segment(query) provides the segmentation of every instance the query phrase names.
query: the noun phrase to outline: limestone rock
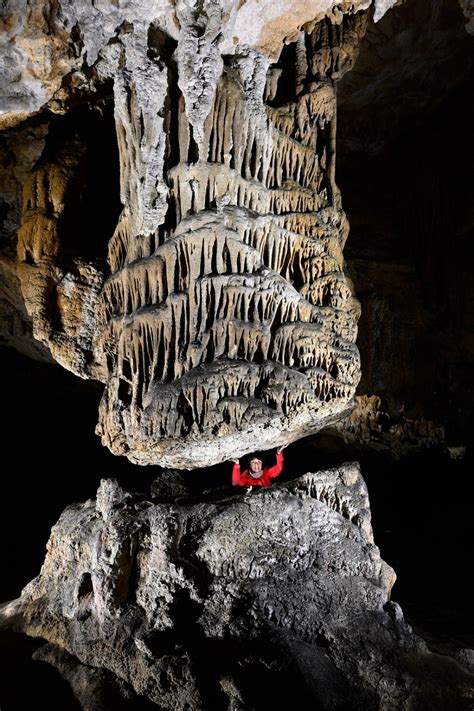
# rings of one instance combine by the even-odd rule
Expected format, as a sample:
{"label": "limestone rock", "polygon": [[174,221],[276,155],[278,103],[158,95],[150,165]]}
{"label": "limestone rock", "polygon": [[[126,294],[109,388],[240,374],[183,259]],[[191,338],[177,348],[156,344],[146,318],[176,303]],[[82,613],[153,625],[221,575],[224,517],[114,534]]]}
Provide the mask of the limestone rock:
{"label": "limestone rock", "polygon": [[[345,249],[346,268],[361,302],[361,318],[358,323],[358,338],[363,374],[356,394],[381,397],[377,430],[373,430],[372,447],[384,440],[392,449],[436,442],[459,446],[472,442],[473,401],[469,389],[474,377],[474,290],[469,267],[473,256],[474,212],[467,187],[474,183],[474,137],[471,128],[474,105],[474,37],[466,33],[464,17],[457,2],[423,0],[404,4],[390,12],[375,27],[371,22],[360,46],[356,65],[338,84],[337,178],[352,231]],[[409,172],[406,167],[415,153],[417,158]]]}
{"label": "limestone rock", "polygon": [[53,529],[41,574],[24,589],[19,599],[2,607],[2,623],[44,638],[90,666],[108,670],[163,709],[206,708],[268,708],[269,700],[293,699],[298,708],[317,708],[392,709],[409,703],[410,708],[442,708],[447,701],[468,704],[470,675],[467,668],[452,660],[428,653],[424,643],[413,635],[397,605],[388,601],[395,574],[381,559],[372,537],[367,491],[357,464],[351,463],[329,471],[309,473],[296,480],[246,495],[224,490],[203,495],[198,501],[184,497],[172,504],[125,493],[114,480],[102,480],[96,500],[69,506]]}
{"label": "limestone rock", "polygon": [[[338,421],[333,429],[342,435],[346,443],[367,445],[373,450],[377,449],[388,452],[393,456],[397,457],[404,453],[446,443],[445,431],[442,425],[425,417],[415,418],[409,417],[402,411],[395,417],[382,408],[382,399],[376,395],[357,395],[355,399],[355,406],[350,415]],[[463,457],[463,448],[459,447],[459,457]]]}
{"label": "limestone rock", "polygon": [[[471,77],[473,66],[473,43],[466,31],[458,3],[445,0],[435,3],[425,0],[407,2],[390,12],[377,24],[369,23],[364,41],[360,44],[357,66],[354,71],[346,73],[338,87],[338,104],[344,119],[338,124],[338,147],[341,155],[347,149],[371,155],[382,151],[399,132],[416,131],[418,123],[427,128],[431,112],[449,96],[454,100],[458,89]],[[474,5],[467,0],[464,4],[464,12],[467,18]]]}
{"label": "limestone rock", "polygon": [[19,279],[26,309],[31,320],[35,339],[47,345],[54,359],[83,378],[91,374],[90,363],[92,359],[92,340],[96,327],[95,307],[103,282],[103,272],[92,263],[84,261],[79,257],[73,258],[66,267],[66,255],[72,244],[67,244],[64,226],[78,210],[75,204],[79,199],[81,189],[77,179],[80,175],[81,147],[68,142],[60,146],[60,152],[47,160],[39,161],[24,183],[21,222],[18,232],[16,273]]}
{"label": "limestone rock", "polygon": [[29,356],[41,360],[53,360],[48,348],[34,338],[31,319],[25,306],[17,270],[16,248],[17,232],[21,222],[23,186],[44,149],[48,126],[48,122],[42,122],[24,129],[5,131],[0,134],[1,169],[0,174],[0,342],[13,347]]}
{"label": "limestone rock", "polygon": [[58,671],[61,676],[69,685],[74,696],[78,701],[82,711],[105,711],[105,709],[114,709],[114,711],[124,711],[131,708],[144,709],[151,709],[155,707],[150,703],[146,703],[144,699],[139,699],[128,684],[107,670],[94,668],[81,664],[76,658],[52,644],[45,644],[37,649],[33,655],[35,661],[49,664]]}
{"label": "limestone rock", "polygon": [[[0,11],[0,82],[1,112],[0,125],[9,126],[16,120],[22,120],[30,113],[38,111],[59,91],[64,79],[86,67],[93,66],[103,48],[114,39],[124,26],[147,29],[156,20],[166,34],[176,39],[187,34],[187,28],[197,38],[206,21],[215,28],[210,48],[213,53],[217,34],[222,53],[231,54],[238,45],[254,47],[271,59],[277,58],[283,43],[295,37],[304,24],[323,17],[342,4],[333,0],[312,0],[306,3],[299,0],[281,0],[277,3],[238,3],[233,0],[199,3],[174,3],[167,0],[156,0],[152,3],[139,0],[119,4],[105,0],[83,0],[54,2],[41,0],[5,0]],[[352,3],[343,3],[344,9],[355,11],[367,8],[372,0],[357,0]],[[376,0],[375,5],[378,17],[395,4],[395,0]],[[194,43],[193,48],[197,55],[201,54],[201,47]]]}
{"label": "limestone rock", "polygon": [[[297,81],[288,94],[290,78],[251,51],[228,59],[224,72],[192,79],[193,66],[183,69],[187,54],[178,49],[176,70],[172,60],[136,68],[126,49],[115,84],[119,145],[122,157],[122,217],[108,248],[111,275],[104,284],[101,303],[103,328],[98,331],[95,350],[106,354],[107,386],[100,410],[99,434],[111,451],[128,456],[135,463],[193,468],[308,434],[348,407],[360,374],[355,338],[358,307],[343,268],[342,250],[348,231],[334,178],[335,79],[348,69],[366,22],[364,16],[348,17],[340,34],[330,19],[319,24],[295,46]],[[176,100],[167,119],[177,127],[175,135],[168,129],[166,144],[150,152],[151,126],[156,127],[158,106],[149,105],[150,85],[157,104],[167,102],[167,85],[177,70],[183,95]],[[169,165],[166,179],[154,185],[150,195],[146,175],[151,155]],[[208,87],[214,87],[199,104],[190,92],[196,84]],[[143,205],[156,207],[156,221],[142,221]],[[162,170],[157,163],[149,172],[155,176]],[[157,34],[156,56],[163,55]]]}
{"label": "limestone rock", "polygon": [[[97,430],[106,446],[136,463],[192,469],[303,437],[348,412],[361,373],[355,341],[359,307],[344,269],[342,250],[349,230],[335,181],[336,83],[352,66],[367,23],[368,0],[351,3],[283,1],[259,7],[255,24],[244,19],[256,8],[234,2],[131,2],[122,7],[106,2],[4,3],[4,125],[8,127],[43,108],[66,116],[73,106],[87,101],[101,111],[104,93],[112,91],[120,168],[121,215],[108,247],[108,267],[87,258],[79,241],[75,244],[70,224],[79,211],[84,182],[84,146],[72,134],[56,145],[48,133],[44,149],[22,180],[21,212],[18,217],[16,263],[10,253],[8,290],[20,290],[7,308],[19,300],[39,349],[81,377],[100,379],[105,385]],[[375,20],[395,3],[376,0]]]}
{"label": "limestone rock", "polygon": [[466,29],[470,34],[474,34],[474,3],[470,0],[459,0],[460,4],[465,16],[468,21],[466,25]]}

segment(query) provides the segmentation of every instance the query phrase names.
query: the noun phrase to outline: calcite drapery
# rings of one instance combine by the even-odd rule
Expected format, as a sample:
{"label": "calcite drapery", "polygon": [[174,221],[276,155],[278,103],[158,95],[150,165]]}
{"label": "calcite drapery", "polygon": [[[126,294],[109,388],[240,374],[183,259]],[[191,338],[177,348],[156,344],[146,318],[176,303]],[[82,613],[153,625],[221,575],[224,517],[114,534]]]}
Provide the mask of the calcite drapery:
{"label": "calcite drapery", "polygon": [[116,51],[115,106],[122,170],[122,200],[125,208],[109,247],[110,275],[100,298],[103,327],[98,333],[96,349],[106,354],[107,386],[101,405],[99,428],[104,445],[138,463],[191,467],[213,463],[258,447],[268,448],[309,433],[345,409],[353,395],[360,373],[355,338],[358,307],[343,268],[342,250],[348,230],[334,178],[335,96],[334,81],[350,65],[366,17],[345,17],[339,25],[324,20],[287,49],[291,56],[272,66],[252,49],[227,59],[220,78],[206,74],[199,79],[206,87],[206,113],[191,91],[180,93],[176,80],[181,71],[182,53],[172,54],[160,31],[147,35],[153,53],[140,63],[140,42],[136,35],[124,38],[123,48]]}
{"label": "calcite drapery", "polygon": [[[10,73],[16,80],[2,98],[3,126],[14,126],[41,108],[68,114],[72,105],[96,102],[99,114],[112,90],[120,161],[120,197],[123,210],[108,248],[110,273],[107,279],[99,262],[91,262],[78,245],[71,249],[68,226],[82,207],[72,194],[81,184],[81,140],[66,165],[67,144],[51,152],[54,127],[48,129],[46,112],[37,117],[46,135],[45,146],[24,185],[16,260],[2,252],[12,303],[23,299],[28,329],[41,344],[41,357],[51,357],[82,377],[99,379],[106,384],[98,429],[105,445],[135,462],[190,467],[210,464],[260,447],[268,448],[312,432],[347,411],[359,377],[358,353],[354,345],[358,307],[343,269],[342,251],[348,230],[334,178],[336,117],[335,83],[353,63],[364,27],[369,0],[352,3],[284,1],[277,7],[230,1],[129,3],[126,7],[90,2],[47,4],[35,1],[19,4],[7,1],[2,12]],[[44,35],[44,52],[63,61],[45,61],[41,74],[30,51]],[[377,18],[394,2],[373,2]],[[62,175],[57,196],[54,192],[58,175]]]}
{"label": "calcite drapery", "polygon": [[[23,185],[22,218],[18,231],[17,252],[17,272],[26,308],[32,321],[33,333],[37,340],[45,342],[55,360],[79,376],[97,376],[98,363],[94,363],[92,356],[96,306],[105,277],[99,266],[84,258],[76,257],[67,259],[65,253],[70,252],[73,241],[70,224],[74,217],[84,183],[81,173],[82,148],[79,142],[65,141],[50,157],[37,163]],[[64,239],[65,232],[70,240]]]}

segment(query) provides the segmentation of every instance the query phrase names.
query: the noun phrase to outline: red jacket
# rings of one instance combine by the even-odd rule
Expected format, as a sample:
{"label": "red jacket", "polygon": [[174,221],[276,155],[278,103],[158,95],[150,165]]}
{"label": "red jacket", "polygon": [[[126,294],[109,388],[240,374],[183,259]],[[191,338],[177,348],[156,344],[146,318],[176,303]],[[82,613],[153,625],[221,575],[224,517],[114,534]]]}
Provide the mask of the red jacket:
{"label": "red jacket", "polygon": [[271,485],[271,480],[277,477],[282,473],[284,466],[284,456],[282,452],[276,454],[276,464],[273,466],[268,468],[264,467],[263,472],[260,478],[255,479],[251,476],[248,469],[241,473],[239,463],[234,463],[232,474],[232,484],[240,486],[263,486],[267,487]]}

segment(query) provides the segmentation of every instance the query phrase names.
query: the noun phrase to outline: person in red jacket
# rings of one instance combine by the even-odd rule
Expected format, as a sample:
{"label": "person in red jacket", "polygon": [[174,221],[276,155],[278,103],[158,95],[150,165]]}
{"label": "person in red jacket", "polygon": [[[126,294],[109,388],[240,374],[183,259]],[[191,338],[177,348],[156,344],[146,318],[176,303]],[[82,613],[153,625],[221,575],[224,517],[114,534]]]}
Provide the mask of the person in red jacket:
{"label": "person in red jacket", "polygon": [[288,445],[284,445],[278,448],[276,458],[276,464],[271,467],[264,467],[262,460],[255,456],[250,459],[249,468],[241,472],[241,469],[239,460],[233,460],[234,464],[232,474],[232,486],[238,486],[247,487],[260,486],[269,487],[273,479],[277,477],[282,473],[284,466],[284,460],[283,449]]}

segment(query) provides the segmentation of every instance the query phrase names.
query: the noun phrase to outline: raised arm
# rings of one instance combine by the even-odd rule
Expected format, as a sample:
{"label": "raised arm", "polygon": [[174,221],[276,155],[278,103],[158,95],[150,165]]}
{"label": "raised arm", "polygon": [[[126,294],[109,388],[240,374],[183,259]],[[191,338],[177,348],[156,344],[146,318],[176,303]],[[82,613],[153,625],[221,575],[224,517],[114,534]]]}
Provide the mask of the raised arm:
{"label": "raised arm", "polygon": [[285,445],[277,449],[276,458],[276,464],[272,467],[268,469],[268,474],[271,479],[278,477],[282,472],[284,468],[284,459],[283,450],[286,445]]}
{"label": "raised arm", "polygon": [[240,486],[242,485],[241,481],[241,477],[240,464],[239,460],[233,460],[234,462],[232,473],[232,485],[235,486]]}

